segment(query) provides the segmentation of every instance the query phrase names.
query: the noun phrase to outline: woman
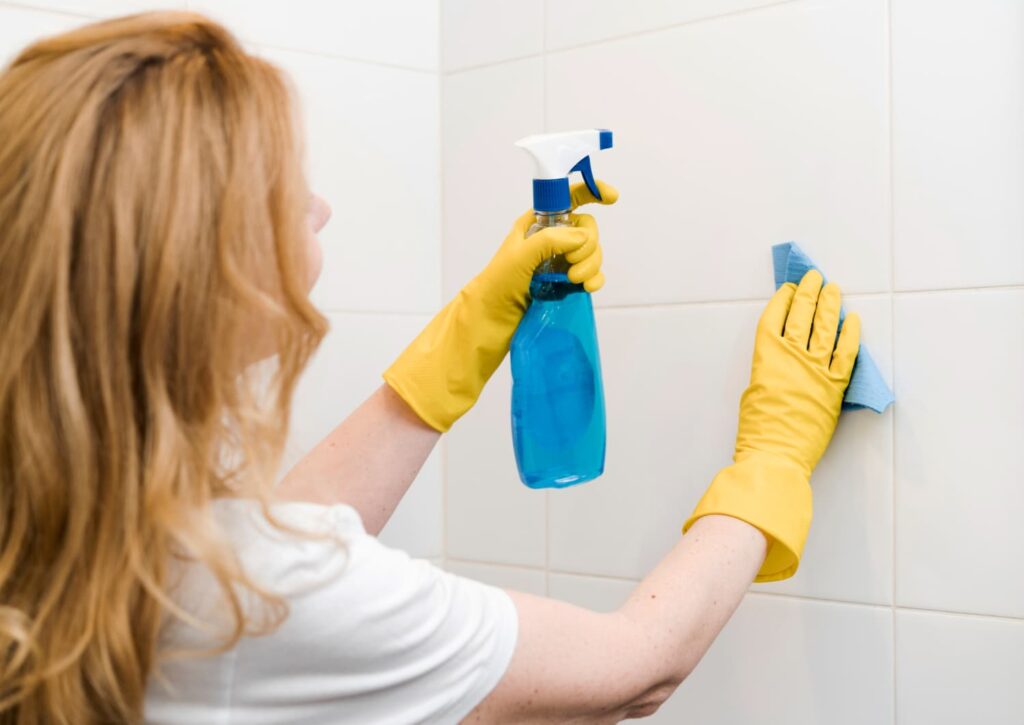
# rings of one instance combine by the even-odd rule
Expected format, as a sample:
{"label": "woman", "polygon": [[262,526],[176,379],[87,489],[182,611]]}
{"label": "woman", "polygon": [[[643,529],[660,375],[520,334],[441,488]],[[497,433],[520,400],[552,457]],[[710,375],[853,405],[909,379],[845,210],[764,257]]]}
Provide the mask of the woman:
{"label": "woman", "polygon": [[[811,518],[809,476],[830,440],[858,348],[859,321],[851,314],[837,341],[839,291],[815,273],[778,291],[759,323],[751,383],[742,400],[735,463],[718,474],[685,526],[687,532],[618,612],[606,614],[463,580],[383,546],[375,539],[438,439],[473,403],[503,356],[528,300],[529,277],[540,260],[563,252],[572,264],[571,278],[593,292],[603,284],[597,229],[591,216],[574,215],[574,227],[548,229],[523,239],[531,215],[520,218],[490,264],[459,293],[385,373],[385,384],[274,487],[294,383],[327,328],[307,296],[321,265],[316,236],[330,212],[305,186],[291,100],[280,71],[246,53],[222,27],[194,14],[150,14],[89,26],[27,48],[0,77],[0,583],[0,720],[13,723],[162,722],[611,722],[652,713],[697,664],[754,579],[779,579],[795,572]],[[573,207],[595,200],[577,187]],[[613,204],[618,192],[603,184],[602,200]]]}

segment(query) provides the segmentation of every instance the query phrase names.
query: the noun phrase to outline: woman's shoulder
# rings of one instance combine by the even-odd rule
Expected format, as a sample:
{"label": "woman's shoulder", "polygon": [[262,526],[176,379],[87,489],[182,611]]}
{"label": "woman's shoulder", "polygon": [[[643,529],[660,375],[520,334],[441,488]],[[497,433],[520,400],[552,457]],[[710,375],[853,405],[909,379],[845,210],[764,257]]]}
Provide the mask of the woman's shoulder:
{"label": "woman's shoulder", "polygon": [[255,499],[224,498],[213,503],[213,518],[249,576],[261,585],[289,597],[338,578],[358,560],[377,548],[376,539],[366,533],[360,515],[353,507],[343,504],[327,505],[294,501],[264,504]]}
{"label": "woman's shoulder", "polygon": [[219,498],[212,503],[213,514],[218,523],[227,533],[250,537],[269,538],[276,541],[290,540],[296,534],[346,534],[354,536],[366,535],[360,514],[352,506],[345,504],[326,505],[302,501],[276,501],[265,503],[253,498]]}

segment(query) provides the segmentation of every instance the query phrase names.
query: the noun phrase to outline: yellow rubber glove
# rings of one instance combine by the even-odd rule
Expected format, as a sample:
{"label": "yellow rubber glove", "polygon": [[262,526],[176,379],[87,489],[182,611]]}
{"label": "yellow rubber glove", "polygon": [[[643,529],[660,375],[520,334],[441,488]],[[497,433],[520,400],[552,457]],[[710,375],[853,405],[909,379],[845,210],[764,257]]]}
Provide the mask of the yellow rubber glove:
{"label": "yellow rubber glove", "polygon": [[[529,303],[529,288],[534,269],[549,257],[564,254],[571,265],[568,272],[569,279],[593,293],[604,284],[604,276],[600,269],[602,256],[595,219],[587,214],[571,215],[572,227],[547,227],[528,237],[524,236],[536,218],[532,209],[519,218],[491,261],[428,325],[384,373],[384,380],[425,422],[436,430],[444,432],[475,403],[485,384],[508,352],[511,339]],[[571,208],[598,201],[583,183],[571,188]],[[619,193],[614,187],[599,181],[600,203],[613,204]]]}
{"label": "yellow rubber glove", "polygon": [[762,530],[768,541],[768,552],[755,581],[770,581],[788,578],[797,570],[812,518],[811,474],[832,438],[859,348],[860,320],[856,314],[849,314],[836,341],[841,299],[839,288],[831,283],[822,288],[822,276],[814,270],[807,273],[798,287],[790,283],[781,286],[764,311],[757,329],[750,385],[742,396],[734,464],[719,472],[684,526],[684,533],[700,517],[714,513],[736,517]]}

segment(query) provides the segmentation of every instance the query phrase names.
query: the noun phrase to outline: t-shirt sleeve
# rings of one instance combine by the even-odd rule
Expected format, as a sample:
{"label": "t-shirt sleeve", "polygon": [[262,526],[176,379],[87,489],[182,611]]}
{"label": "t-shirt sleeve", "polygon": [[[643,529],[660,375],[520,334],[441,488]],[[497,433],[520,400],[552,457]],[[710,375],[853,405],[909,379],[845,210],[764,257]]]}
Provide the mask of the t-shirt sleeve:
{"label": "t-shirt sleeve", "polygon": [[505,673],[515,647],[518,627],[515,606],[505,591],[448,573],[424,560],[416,560],[366,534],[357,512],[350,507],[291,504],[276,507],[274,513],[284,524],[315,533],[315,539],[279,531],[250,508],[250,520],[235,533],[245,568],[257,581],[287,598],[290,613],[279,629],[269,636],[246,638],[238,647],[232,691],[233,710],[239,722],[258,722],[267,708],[295,708],[295,721],[324,722],[458,722],[486,697]]}

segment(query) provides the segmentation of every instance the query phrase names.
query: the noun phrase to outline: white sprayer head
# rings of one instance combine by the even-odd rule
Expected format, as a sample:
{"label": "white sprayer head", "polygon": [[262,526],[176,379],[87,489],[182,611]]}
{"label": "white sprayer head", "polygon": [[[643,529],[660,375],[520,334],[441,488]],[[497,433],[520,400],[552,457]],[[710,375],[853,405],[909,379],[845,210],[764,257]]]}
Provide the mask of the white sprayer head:
{"label": "white sprayer head", "polygon": [[534,180],[534,209],[539,212],[553,212],[562,211],[570,207],[568,177],[574,171],[580,171],[588,187],[595,197],[600,199],[600,194],[591,170],[590,154],[613,146],[613,133],[608,129],[585,129],[577,131],[534,135],[518,140],[515,145],[527,151],[535,161],[536,169]]}

